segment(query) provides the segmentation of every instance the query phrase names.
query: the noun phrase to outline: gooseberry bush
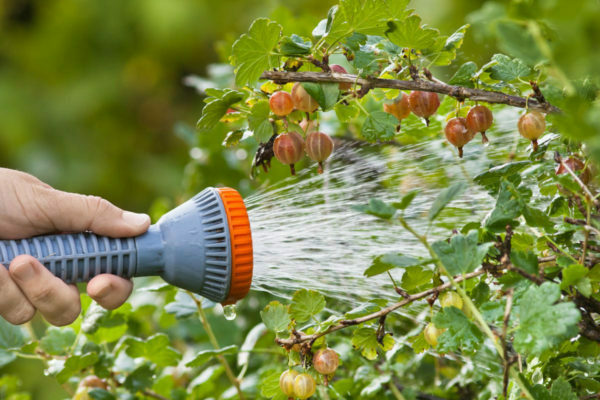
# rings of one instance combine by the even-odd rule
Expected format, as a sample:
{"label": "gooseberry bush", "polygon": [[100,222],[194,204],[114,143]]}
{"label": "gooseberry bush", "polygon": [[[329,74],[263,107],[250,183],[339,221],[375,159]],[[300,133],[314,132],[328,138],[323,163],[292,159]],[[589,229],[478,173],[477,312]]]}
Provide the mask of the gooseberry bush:
{"label": "gooseberry bush", "polygon": [[[224,133],[223,146],[251,150],[255,156],[248,168],[257,180],[296,172],[315,164],[326,180],[328,164],[345,143],[387,151],[399,146],[442,139],[446,158],[461,167],[467,183],[445,179],[428,211],[418,213],[427,225],[448,228],[446,237],[432,239],[430,229],[419,231],[412,224],[411,210],[420,195],[419,189],[400,191],[396,203],[375,198],[353,210],[372,215],[372,229],[395,223],[411,234],[423,249],[419,258],[397,252],[378,255],[365,269],[365,286],[373,276],[388,275],[395,302],[376,297],[352,308],[308,287],[295,292],[288,301],[270,299],[259,314],[262,322],[250,329],[242,343],[221,347],[225,328],[207,314],[199,297],[164,284],[146,288],[118,310],[104,311],[82,294],[83,315],[70,327],[48,328],[42,337],[0,321],[0,364],[8,365],[18,357],[39,359],[63,387],[78,399],[146,398],[377,399],[592,399],[600,394],[600,294],[600,202],[596,180],[598,115],[595,82],[570,80],[552,54],[558,33],[536,16],[551,9],[532,4],[526,20],[498,5],[503,12],[485,14],[499,27],[495,33],[506,54],[495,54],[480,65],[460,52],[469,24],[445,34],[423,22],[404,0],[341,0],[320,22],[299,32],[293,17],[259,18],[231,46],[232,83],[223,84],[222,75],[210,81],[215,87],[203,90],[205,104],[189,145],[196,146],[202,137]],[[454,200],[477,188],[487,191],[491,203],[479,205],[488,212],[481,219],[466,218],[463,225],[447,226],[442,220]],[[512,135],[514,146],[479,170],[468,170],[467,160],[477,160],[486,149],[475,138],[492,147],[500,135]],[[26,398],[10,375],[0,379],[10,398]],[[397,311],[418,304],[426,305],[417,323]],[[390,187],[401,186],[391,178]]]}

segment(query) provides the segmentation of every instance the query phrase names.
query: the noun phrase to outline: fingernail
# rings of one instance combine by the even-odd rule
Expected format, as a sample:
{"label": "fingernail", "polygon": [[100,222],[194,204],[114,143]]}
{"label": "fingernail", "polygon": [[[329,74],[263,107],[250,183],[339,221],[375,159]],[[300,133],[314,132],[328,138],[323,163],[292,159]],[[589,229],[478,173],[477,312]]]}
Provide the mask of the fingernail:
{"label": "fingernail", "polygon": [[124,211],[122,217],[124,221],[131,225],[138,226],[142,226],[146,224],[150,221],[150,217],[147,214],[135,213],[127,211]]}
{"label": "fingernail", "polygon": [[22,281],[27,281],[34,277],[35,272],[34,267],[31,263],[26,261],[16,265],[12,269],[12,274],[16,276],[16,278]]}
{"label": "fingernail", "polygon": [[108,284],[101,287],[96,294],[96,296],[95,297],[100,299],[104,297],[109,293],[111,288],[111,284],[109,282]]}

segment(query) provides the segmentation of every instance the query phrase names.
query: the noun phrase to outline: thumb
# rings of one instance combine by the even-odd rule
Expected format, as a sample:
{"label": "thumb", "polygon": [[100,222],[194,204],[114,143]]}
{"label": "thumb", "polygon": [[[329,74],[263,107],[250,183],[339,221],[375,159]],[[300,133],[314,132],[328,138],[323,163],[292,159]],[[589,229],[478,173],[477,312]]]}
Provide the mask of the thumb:
{"label": "thumb", "polygon": [[122,210],[103,198],[96,196],[89,196],[59,191],[54,189],[46,190],[46,195],[42,205],[45,215],[57,231],[67,231],[72,232],[91,231],[97,234],[114,237],[124,237],[140,235],[146,231],[150,224],[150,217],[145,214],[140,214]]}

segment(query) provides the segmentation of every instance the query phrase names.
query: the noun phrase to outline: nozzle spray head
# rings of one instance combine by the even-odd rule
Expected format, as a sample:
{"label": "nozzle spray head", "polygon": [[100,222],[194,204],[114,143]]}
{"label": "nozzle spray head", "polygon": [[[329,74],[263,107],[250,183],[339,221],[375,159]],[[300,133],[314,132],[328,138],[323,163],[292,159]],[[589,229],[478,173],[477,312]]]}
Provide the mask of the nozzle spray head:
{"label": "nozzle spray head", "polygon": [[139,276],[160,276],[169,283],[199,294],[213,301],[231,305],[246,296],[251,286],[253,263],[253,252],[250,226],[245,206],[239,192],[229,188],[207,188],[181,205],[167,213],[143,235],[133,238],[111,238],[86,232],[82,233],[39,236],[26,239],[0,241],[0,263],[8,267],[13,258],[21,254],[29,254],[35,257],[56,276],[69,283],[87,281],[98,274],[109,273],[128,278]]}

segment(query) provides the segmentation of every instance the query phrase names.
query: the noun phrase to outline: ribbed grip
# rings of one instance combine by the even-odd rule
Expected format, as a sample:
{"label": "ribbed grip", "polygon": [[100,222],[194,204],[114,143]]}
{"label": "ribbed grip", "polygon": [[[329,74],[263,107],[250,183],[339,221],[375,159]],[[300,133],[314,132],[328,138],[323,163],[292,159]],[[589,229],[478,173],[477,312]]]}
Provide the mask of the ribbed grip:
{"label": "ribbed grip", "polygon": [[124,277],[132,277],[135,272],[137,259],[136,254],[135,242],[133,238],[110,238],[89,233],[50,235],[17,240],[8,240],[0,241],[0,261],[6,268],[17,255],[28,254],[34,256],[49,270],[56,276],[69,283],[88,281],[93,277],[102,273],[109,273]]}

